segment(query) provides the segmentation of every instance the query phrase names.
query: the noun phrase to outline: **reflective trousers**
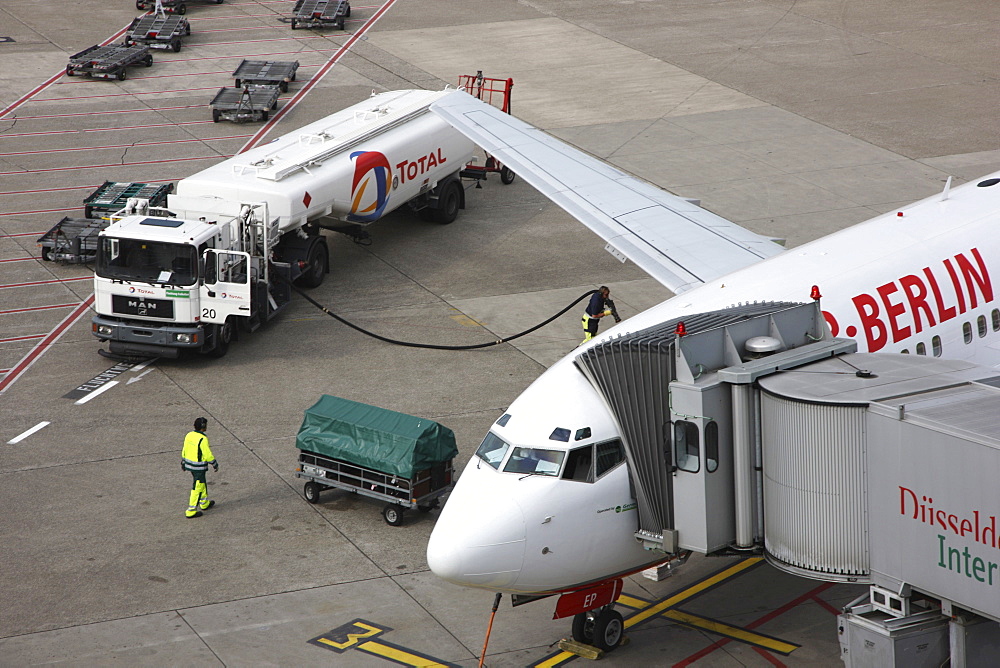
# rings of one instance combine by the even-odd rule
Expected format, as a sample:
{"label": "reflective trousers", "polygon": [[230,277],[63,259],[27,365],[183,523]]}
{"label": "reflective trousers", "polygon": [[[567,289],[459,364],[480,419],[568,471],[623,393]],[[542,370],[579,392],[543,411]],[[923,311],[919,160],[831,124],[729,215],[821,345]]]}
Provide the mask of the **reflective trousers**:
{"label": "reflective trousers", "polygon": [[192,490],[189,497],[189,504],[186,511],[186,517],[194,517],[200,510],[206,510],[210,504],[207,494],[206,475],[206,471],[191,471],[193,478],[193,483]]}

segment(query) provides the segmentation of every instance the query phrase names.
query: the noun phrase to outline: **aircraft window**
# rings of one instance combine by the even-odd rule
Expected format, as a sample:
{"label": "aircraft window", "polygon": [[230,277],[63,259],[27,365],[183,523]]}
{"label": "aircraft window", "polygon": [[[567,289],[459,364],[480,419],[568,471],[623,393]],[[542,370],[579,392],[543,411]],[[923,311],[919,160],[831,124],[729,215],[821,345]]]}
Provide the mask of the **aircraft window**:
{"label": "aircraft window", "polygon": [[562,478],[568,480],[572,480],[586,482],[594,482],[593,469],[593,445],[589,445],[572,450],[568,454],[566,466],[563,473]]}
{"label": "aircraft window", "polygon": [[922,341],[916,344],[915,350],[917,355],[926,355],[926,346]]}
{"label": "aircraft window", "polygon": [[932,339],[932,352],[935,357],[940,357],[942,354],[942,342],[940,336],[935,335]]}
{"label": "aircraft window", "polygon": [[555,428],[548,439],[552,440],[564,442],[569,442],[570,438],[570,430],[565,428]]}
{"label": "aircraft window", "polygon": [[910,351],[907,349],[903,349],[901,352],[901,354],[910,354]]}
{"label": "aircraft window", "polygon": [[587,427],[585,428],[577,429],[574,440],[577,441],[583,440],[591,437],[592,433],[591,428]]}
{"label": "aircraft window", "polygon": [[705,426],[705,442],[706,464],[706,469],[708,473],[715,472],[718,468],[719,453],[718,432],[718,424],[714,421],[709,421]]}
{"label": "aircraft window", "polygon": [[499,465],[510,446],[500,438],[491,432],[488,432],[483,442],[475,454],[495,469],[498,469]]}
{"label": "aircraft window", "polygon": [[597,463],[596,470],[597,477],[599,478],[625,460],[624,452],[622,444],[620,440],[616,439],[603,443],[597,444],[596,448],[597,454],[596,459]]}
{"label": "aircraft window", "polygon": [[986,317],[982,315],[977,318],[977,324],[978,334],[980,338],[985,337],[987,333],[988,329],[987,324]]}
{"label": "aircraft window", "polygon": [[993,309],[991,313],[992,325],[993,331],[1000,331],[1000,309]]}
{"label": "aircraft window", "polygon": [[685,421],[676,421],[674,425],[674,433],[675,455],[677,467],[684,471],[693,472],[698,472],[700,467],[699,456],[699,450],[700,446],[698,429],[696,424]]}
{"label": "aircraft window", "polygon": [[511,417],[510,414],[505,414],[499,418],[496,422],[497,425],[502,426],[506,426]]}
{"label": "aircraft window", "polygon": [[963,325],[963,337],[966,344],[971,343],[973,339],[971,322],[964,322]]}
{"label": "aircraft window", "polygon": [[564,451],[519,447],[515,447],[504,469],[505,472],[530,474],[557,475],[565,455]]}

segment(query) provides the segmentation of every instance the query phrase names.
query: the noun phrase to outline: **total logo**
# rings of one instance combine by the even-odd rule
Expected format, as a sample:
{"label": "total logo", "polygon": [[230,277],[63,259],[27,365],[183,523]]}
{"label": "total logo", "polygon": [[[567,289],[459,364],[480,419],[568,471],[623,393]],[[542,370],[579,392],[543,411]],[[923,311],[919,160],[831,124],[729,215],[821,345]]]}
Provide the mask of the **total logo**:
{"label": "total logo", "polygon": [[220,297],[223,299],[228,299],[243,300],[243,297],[241,295],[233,294],[222,292]]}
{"label": "total logo", "polygon": [[136,294],[155,295],[156,293],[152,291],[140,288],[133,287],[129,287],[129,294]]}
{"label": "total logo", "polygon": [[371,222],[378,219],[385,209],[389,199],[388,187],[391,182],[391,167],[384,154],[374,151],[356,151],[349,156],[355,161],[355,170],[352,185],[352,202],[348,220],[354,222]]}

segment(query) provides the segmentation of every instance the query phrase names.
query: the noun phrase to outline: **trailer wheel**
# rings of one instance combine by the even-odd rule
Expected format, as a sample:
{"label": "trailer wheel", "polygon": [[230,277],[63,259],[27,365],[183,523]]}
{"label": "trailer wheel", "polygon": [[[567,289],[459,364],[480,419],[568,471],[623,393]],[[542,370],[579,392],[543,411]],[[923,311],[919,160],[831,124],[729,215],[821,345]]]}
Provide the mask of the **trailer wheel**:
{"label": "trailer wheel", "polygon": [[180,51],[182,47],[180,39],[175,37],[171,40],[170,45],[172,49],[175,53]]}
{"label": "trailer wheel", "polygon": [[147,67],[151,67],[153,63],[153,58],[151,54],[147,54],[144,60],[144,65]]}
{"label": "trailer wheel", "polygon": [[428,504],[419,504],[418,507],[419,512],[423,513],[427,513],[439,506],[439,499],[435,498]]}
{"label": "trailer wheel", "polygon": [[348,4],[346,8],[345,15],[346,17],[350,17],[351,15],[351,9],[349,3]]}
{"label": "trailer wheel", "polygon": [[279,87],[281,91],[282,92],[288,92],[288,83],[287,81],[283,81],[279,83]]}
{"label": "trailer wheel", "polygon": [[450,224],[456,220],[460,206],[461,200],[461,184],[456,180],[452,180],[443,186],[443,190],[439,197],[438,206],[434,211],[433,217],[435,221],[440,224]]}
{"label": "trailer wheel", "polygon": [[220,122],[221,116],[221,111],[217,110],[213,110],[212,113],[213,122],[216,123]]}
{"label": "trailer wheel", "polygon": [[345,30],[345,21],[344,17],[339,17],[336,24],[337,29],[341,30]]}
{"label": "trailer wheel", "polygon": [[51,261],[51,248],[44,246],[41,249],[41,259],[44,261]]}
{"label": "trailer wheel", "polygon": [[310,503],[315,504],[319,502],[321,489],[320,485],[314,481],[310,480],[305,483],[303,491],[304,498]]}
{"label": "trailer wheel", "polygon": [[268,118],[269,118],[269,114],[267,110],[265,110],[261,112],[261,121],[267,122]]}
{"label": "trailer wheel", "polygon": [[127,76],[127,71],[125,67],[122,67],[117,73],[117,80],[122,81],[126,80]]}
{"label": "trailer wheel", "polygon": [[145,9],[145,5],[144,3],[140,1],[135,1],[135,6],[137,10],[143,10]]}
{"label": "trailer wheel", "polygon": [[182,15],[186,14],[186,4],[182,3],[175,10],[178,14]]}
{"label": "trailer wheel", "polygon": [[297,23],[296,19],[291,19],[290,24],[292,30],[295,30],[297,27]]}
{"label": "trailer wheel", "polygon": [[215,0],[215,3],[218,4],[222,4],[224,0]]}
{"label": "trailer wheel", "polygon": [[505,166],[502,166],[500,172],[500,177],[501,181],[504,185],[508,185],[512,183],[515,179],[515,174],[512,170]]}
{"label": "trailer wheel", "polygon": [[92,218],[93,213],[93,209],[88,205],[84,207],[84,217],[88,219]]}
{"label": "trailer wheel", "polygon": [[191,32],[191,28],[189,22],[185,27],[185,34],[188,36],[190,36]]}
{"label": "trailer wheel", "polygon": [[67,65],[66,70],[66,74],[69,78],[70,77],[74,76],[74,71],[70,65]]}
{"label": "trailer wheel", "polygon": [[277,100],[276,100],[272,103],[271,110],[277,110]]}
{"label": "trailer wheel", "polygon": [[401,506],[394,504],[388,504],[382,509],[382,514],[385,522],[393,526],[398,526],[402,524],[404,510]]}

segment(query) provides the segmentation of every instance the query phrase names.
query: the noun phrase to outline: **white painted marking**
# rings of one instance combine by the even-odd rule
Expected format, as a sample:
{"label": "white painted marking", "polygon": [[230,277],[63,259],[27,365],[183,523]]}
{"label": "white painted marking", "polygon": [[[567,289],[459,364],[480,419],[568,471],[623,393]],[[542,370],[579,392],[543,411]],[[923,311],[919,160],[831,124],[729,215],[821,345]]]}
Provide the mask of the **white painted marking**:
{"label": "white painted marking", "polygon": [[158,358],[151,358],[131,368],[131,372],[136,372],[141,370],[158,360]]}
{"label": "white painted marking", "polygon": [[9,444],[16,444],[27,438],[52,423],[48,421],[42,421],[30,429],[12,439],[7,442]]}
{"label": "white painted marking", "polygon": [[129,379],[126,384],[132,384],[133,382],[137,382],[142,379],[142,378],[154,369],[151,368],[144,371],[143,373],[136,377]]}
{"label": "white painted marking", "polygon": [[118,381],[109,381],[95,391],[89,393],[84,397],[75,402],[76,405],[81,405],[89,401],[114,386],[118,384]]}

